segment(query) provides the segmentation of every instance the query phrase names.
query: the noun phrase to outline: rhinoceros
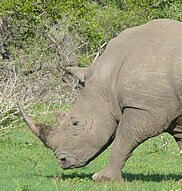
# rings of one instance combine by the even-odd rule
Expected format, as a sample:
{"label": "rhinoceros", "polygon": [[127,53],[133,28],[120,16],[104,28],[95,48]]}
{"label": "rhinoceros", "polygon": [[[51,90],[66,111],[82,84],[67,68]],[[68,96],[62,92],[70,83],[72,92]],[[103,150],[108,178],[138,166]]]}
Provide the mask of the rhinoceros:
{"label": "rhinoceros", "polygon": [[122,32],[108,43],[104,52],[96,61],[87,68],[73,67],[68,67],[67,71],[79,79],[79,94],[72,108],[69,112],[55,112],[56,118],[59,124],[58,127],[52,127],[48,125],[36,123],[23,109],[20,103],[19,107],[22,115],[25,121],[32,131],[46,146],[54,151],[60,165],[64,169],[76,168],[85,166],[99,155],[111,144],[111,154],[107,165],[101,170],[93,175],[92,178],[97,181],[103,181],[107,180],[116,181],[122,181],[122,170],[127,160],[138,146],[150,138],[166,132],[172,135],[182,151],[182,22],[166,19],[160,19],[151,21],[143,25],[127,29]]}

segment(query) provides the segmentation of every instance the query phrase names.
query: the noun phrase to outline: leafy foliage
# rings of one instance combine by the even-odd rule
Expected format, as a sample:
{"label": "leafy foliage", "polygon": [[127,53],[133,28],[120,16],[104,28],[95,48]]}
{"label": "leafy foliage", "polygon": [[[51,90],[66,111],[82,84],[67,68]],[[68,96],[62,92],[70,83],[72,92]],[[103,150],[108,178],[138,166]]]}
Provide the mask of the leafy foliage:
{"label": "leafy foliage", "polygon": [[17,0],[13,1],[5,0],[0,2],[1,16],[6,19],[11,17],[10,25],[14,25],[12,29],[13,38],[11,38],[9,43],[17,47],[30,42],[29,38],[34,38],[39,29],[46,30],[46,26],[42,23],[49,21],[50,24],[55,24],[66,17],[69,23],[69,31],[74,34],[75,32],[79,34],[80,40],[84,41],[85,45],[80,50],[83,57],[87,55],[88,59],[86,65],[92,59],[101,44],[107,41],[127,27],[130,27],[134,25],[138,25],[154,18],[173,18],[178,20],[182,20],[181,10],[182,6],[180,0],[140,0],[136,1],[132,0],[95,0],[91,1],[83,0],[72,0],[60,1],[56,0],[52,1],[46,0],[37,0],[39,1],[31,0]]}

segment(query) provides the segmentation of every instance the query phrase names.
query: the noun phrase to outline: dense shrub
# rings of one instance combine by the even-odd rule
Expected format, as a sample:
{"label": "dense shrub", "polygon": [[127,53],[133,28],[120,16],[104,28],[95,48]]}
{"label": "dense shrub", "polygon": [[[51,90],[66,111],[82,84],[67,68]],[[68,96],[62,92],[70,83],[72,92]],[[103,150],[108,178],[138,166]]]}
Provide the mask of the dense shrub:
{"label": "dense shrub", "polygon": [[0,2],[1,15],[6,23],[9,24],[11,32],[10,38],[8,44],[19,48],[28,43],[30,38],[34,38],[36,33],[40,31],[40,27],[43,30],[48,27],[42,24],[47,20],[54,25],[58,22],[66,17],[69,18],[67,22],[69,22],[69,32],[76,33],[79,35],[80,41],[84,42],[85,45],[80,49],[82,56],[80,60],[86,62],[81,65],[87,64],[93,59],[95,51],[98,51],[100,45],[109,40],[123,29],[134,25],[138,25],[147,21],[148,20],[158,18],[173,18],[181,21],[181,10],[182,6],[180,0],[137,0],[139,1],[131,0],[95,0],[91,1],[85,0],[72,0],[60,1],[56,0],[52,1],[41,0],[37,1],[33,0],[17,0],[13,1],[5,0]]}
{"label": "dense shrub", "polygon": [[[86,0],[72,1],[45,1],[43,4],[42,1],[6,1],[6,0],[0,3],[0,8],[2,11],[1,15],[6,18],[3,21],[11,26],[11,37],[9,40],[9,44],[13,44],[18,48],[23,46],[23,44],[26,44],[29,39],[34,37],[37,32],[37,28],[40,27],[40,23],[44,23],[45,21],[49,20],[50,23],[55,24],[67,16],[69,24],[69,31],[73,33],[78,33],[80,37],[80,40],[84,42],[85,46],[82,46],[81,50],[80,50],[83,55],[92,55],[98,49],[98,45],[105,41],[107,41],[120,30],[121,25],[119,21],[121,20],[120,11],[119,9],[109,6],[101,7],[96,3],[90,3]],[[43,30],[45,30],[46,26],[42,25]]]}

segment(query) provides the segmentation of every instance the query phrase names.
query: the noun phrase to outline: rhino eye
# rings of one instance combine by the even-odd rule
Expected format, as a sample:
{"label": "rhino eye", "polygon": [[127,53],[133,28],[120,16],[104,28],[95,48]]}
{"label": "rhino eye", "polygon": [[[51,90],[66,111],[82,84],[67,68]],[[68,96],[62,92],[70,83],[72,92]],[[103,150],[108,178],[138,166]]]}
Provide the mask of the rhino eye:
{"label": "rhino eye", "polygon": [[72,125],[73,124],[75,126],[77,126],[79,122],[77,121],[73,121]]}
{"label": "rhino eye", "polygon": [[74,127],[79,128],[77,127],[81,128],[85,126],[86,126],[87,123],[85,121],[81,121],[75,117],[76,118],[72,118],[71,122],[73,129]]}
{"label": "rhino eye", "polygon": [[86,124],[81,121],[73,121],[72,123],[73,127],[78,127],[76,128],[80,127],[80,128],[85,126]]}

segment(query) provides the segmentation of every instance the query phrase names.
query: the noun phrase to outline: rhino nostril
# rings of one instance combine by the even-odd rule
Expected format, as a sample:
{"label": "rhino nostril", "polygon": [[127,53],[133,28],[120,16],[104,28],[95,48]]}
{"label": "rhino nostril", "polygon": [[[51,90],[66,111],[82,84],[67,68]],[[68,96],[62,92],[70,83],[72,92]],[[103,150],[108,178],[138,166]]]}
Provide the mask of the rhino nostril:
{"label": "rhino nostril", "polygon": [[63,164],[64,164],[66,160],[65,156],[64,158],[60,158],[60,163]]}
{"label": "rhino nostril", "polygon": [[66,160],[66,158],[62,158],[59,160],[64,161]]}

